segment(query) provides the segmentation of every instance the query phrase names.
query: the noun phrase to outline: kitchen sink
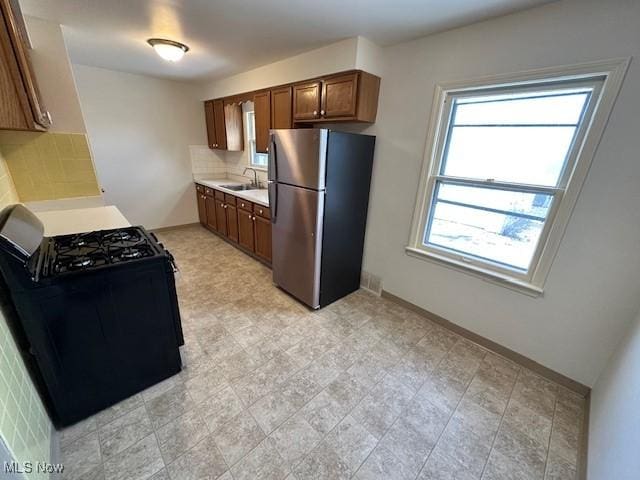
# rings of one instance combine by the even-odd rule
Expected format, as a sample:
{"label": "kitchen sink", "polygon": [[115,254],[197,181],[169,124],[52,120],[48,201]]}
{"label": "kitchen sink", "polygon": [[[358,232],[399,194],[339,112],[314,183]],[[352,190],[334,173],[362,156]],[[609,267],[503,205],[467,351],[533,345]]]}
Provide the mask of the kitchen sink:
{"label": "kitchen sink", "polygon": [[259,188],[250,185],[248,184],[242,184],[238,185],[221,185],[221,188],[223,188],[234,191],[236,191],[257,190]]}

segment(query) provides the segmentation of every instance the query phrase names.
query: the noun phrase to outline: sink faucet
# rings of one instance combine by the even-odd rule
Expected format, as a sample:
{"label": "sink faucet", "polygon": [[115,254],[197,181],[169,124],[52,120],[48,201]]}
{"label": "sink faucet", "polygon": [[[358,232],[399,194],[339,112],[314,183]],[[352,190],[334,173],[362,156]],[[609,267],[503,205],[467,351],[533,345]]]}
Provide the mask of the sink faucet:
{"label": "sink faucet", "polygon": [[257,188],[259,188],[259,185],[257,177],[257,173],[256,169],[249,167],[248,167],[244,169],[243,176],[245,176],[245,175],[248,170],[253,171],[254,175],[254,181],[250,183],[251,186]]}

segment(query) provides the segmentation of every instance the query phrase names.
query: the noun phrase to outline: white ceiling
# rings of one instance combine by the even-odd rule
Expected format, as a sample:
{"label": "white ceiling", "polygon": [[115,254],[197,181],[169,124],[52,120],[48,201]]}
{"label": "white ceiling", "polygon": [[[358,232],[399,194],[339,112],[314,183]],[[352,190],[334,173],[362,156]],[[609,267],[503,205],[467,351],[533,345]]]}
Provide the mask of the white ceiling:
{"label": "white ceiling", "polygon": [[[389,45],[435,32],[546,3],[551,0],[219,0],[19,0],[24,14],[55,21],[62,25],[72,62],[135,73],[186,80],[199,80],[220,78],[346,38],[361,35],[381,45]],[[161,60],[145,42],[149,37],[162,37],[184,42],[192,49],[180,63],[171,64]]]}

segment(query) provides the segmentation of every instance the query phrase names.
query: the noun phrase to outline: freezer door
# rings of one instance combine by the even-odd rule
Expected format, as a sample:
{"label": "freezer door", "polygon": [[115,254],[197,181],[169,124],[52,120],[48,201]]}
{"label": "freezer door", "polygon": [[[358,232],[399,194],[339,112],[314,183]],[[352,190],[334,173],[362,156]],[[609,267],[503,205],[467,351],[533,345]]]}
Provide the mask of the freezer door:
{"label": "freezer door", "polygon": [[271,131],[271,139],[268,177],[270,181],[303,187],[311,189],[320,190],[325,188],[327,141],[328,129],[278,129]]}
{"label": "freezer door", "polygon": [[272,242],[273,248],[272,257],[273,279],[277,285],[312,308],[319,308],[322,223],[325,193],[278,183],[274,194],[277,198],[277,210],[272,227]]}

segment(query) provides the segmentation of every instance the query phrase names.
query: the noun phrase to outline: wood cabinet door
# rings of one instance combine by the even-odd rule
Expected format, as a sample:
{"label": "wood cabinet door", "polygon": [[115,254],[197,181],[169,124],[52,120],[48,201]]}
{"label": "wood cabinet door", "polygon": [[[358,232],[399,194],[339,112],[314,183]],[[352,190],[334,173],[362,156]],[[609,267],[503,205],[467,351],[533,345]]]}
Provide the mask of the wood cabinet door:
{"label": "wood cabinet door", "polygon": [[0,128],[18,128],[39,131],[49,128],[51,124],[51,119],[44,106],[33,68],[27,42],[27,32],[18,0],[0,0],[0,66],[0,90],[2,101],[2,108],[0,114]]}
{"label": "wood cabinet door", "polygon": [[271,129],[288,129],[293,128],[292,115],[292,88],[289,86],[271,90]]}
{"label": "wood cabinet door", "polygon": [[237,208],[233,205],[227,203],[226,206],[227,232],[227,237],[231,240],[237,243],[238,241],[238,223]]}
{"label": "wood cabinet door", "polygon": [[238,218],[238,237],[240,246],[252,252],[254,251],[254,225],[253,214],[244,210],[239,209],[237,212]]}
{"label": "wood cabinet door", "polygon": [[272,250],[271,221],[259,216],[254,216],[255,242],[255,254],[270,263],[272,258]]}
{"label": "wood cabinet door", "polygon": [[214,148],[221,149],[226,149],[227,147],[226,131],[225,122],[225,116],[224,105],[223,100],[212,100],[214,120],[215,132],[215,139]]}
{"label": "wood cabinet door", "polygon": [[215,210],[216,224],[215,229],[221,234],[227,236],[227,221],[225,205],[224,201],[218,200],[220,199],[215,199]]}
{"label": "wood cabinet door", "polygon": [[320,117],[321,81],[317,81],[305,84],[297,85],[293,86],[293,117],[294,121],[314,120]]}
{"label": "wood cabinet door", "polygon": [[217,201],[213,197],[204,195],[205,217],[205,225],[214,230],[217,230],[217,224],[216,205]]}
{"label": "wood cabinet door", "polygon": [[271,95],[269,91],[254,94],[254,107],[255,129],[255,147],[257,153],[267,153],[269,144],[269,130],[271,127]]}
{"label": "wood cabinet door", "polygon": [[323,81],[321,114],[323,118],[344,117],[352,117],[356,115],[358,74],[353,72],[352,74],[331,78]]}
{"label": "wood cabinet door", "polygon": [[230,151],[242,151],[244,144],[243,116],[242,111],[242,107],[240,103],[233,102],[224,105],[224,121],[226,136],[226,149]]}
{"label": "wood cabinet door", "polygon": [[214,114],[213,103],[212,101],[205,101],[204,104],[207,135],[209,148],[215,148],[216,140],[216,134]]}
{"label": "wood cabinet door", "polygon": [[199,220],[202,225],[207,225],[206,202],[206,198],[204,194],[196,191]]}

